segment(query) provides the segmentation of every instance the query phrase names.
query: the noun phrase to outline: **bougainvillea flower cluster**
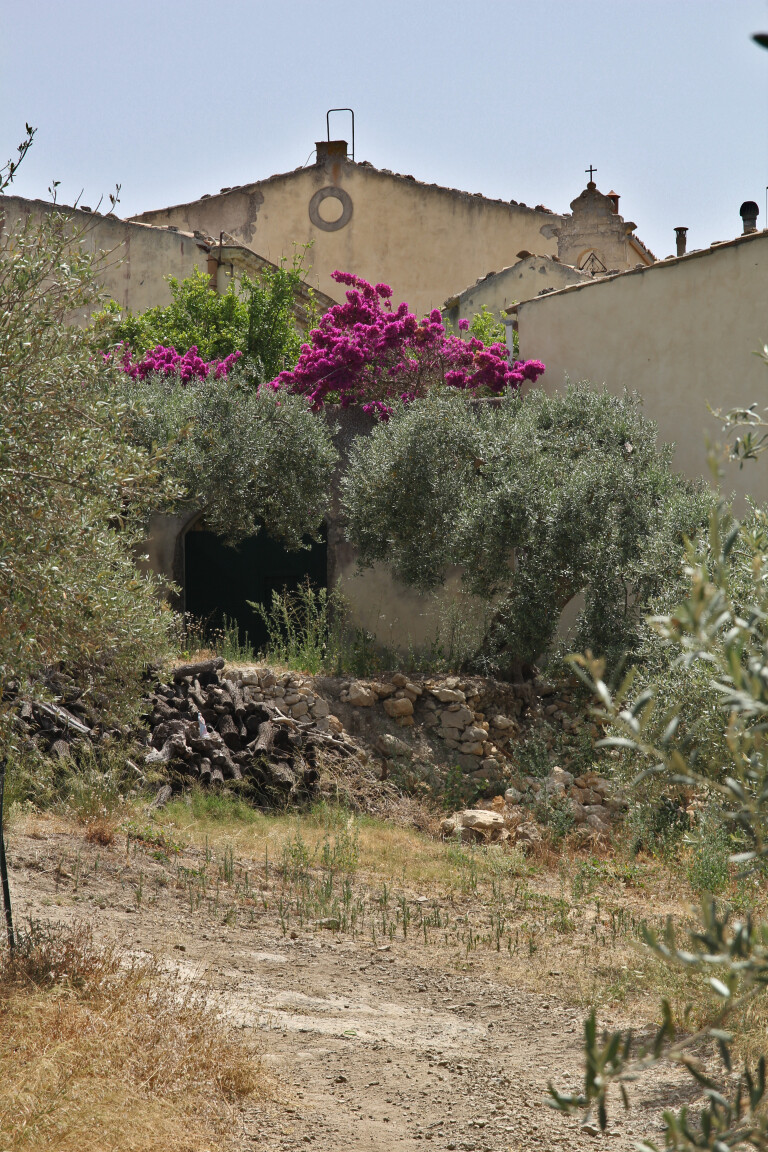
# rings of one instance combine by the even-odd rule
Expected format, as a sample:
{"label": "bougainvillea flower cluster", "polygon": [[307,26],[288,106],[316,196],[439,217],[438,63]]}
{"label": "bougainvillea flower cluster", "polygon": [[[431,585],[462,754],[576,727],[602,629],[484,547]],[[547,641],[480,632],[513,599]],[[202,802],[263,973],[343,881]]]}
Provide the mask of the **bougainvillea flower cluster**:
{"label": "bougainvillea flower cluster", "polygon": [[144,379],[151,374],[156,373],[166,376],[177,376],[183,385],[192,379],[205,379],[210,376],[216,379],[225,378],[242,354],[239,350],[234,352],[222,360],[206,362],[199,356],[197,346],[192,346],[184,355],[177,352],[175,348],[159,345],[145,353],[142,357],[134,362],[129,347],[124,349],[120,363],[124,371],[133,378]]}
{"label": "bougainvillea flower cluster", "polygon": [[467,340],[446,334],[440,312],[436,309],[419,321],[404,302],[393,308],[391,287],[381,283],[374,286],[353,274],[336,271],[331,275],[339,283],[347,285],[346,302],[331,307],[310,335],[310,342],[303,345],[296,368],[281,373],[270,385],[307,396],[316,409],[331,401],[345,407],[357,405],[386,419],[396,401],[407,402],[425,394],[431,387],[443,385],[459,388],[472,395],[498,395],[508,388],[516,389],[526,380],[534,382],[545,370],[541,361],[509,362],[507,347],[501,343],[486,346],[474,337]]}

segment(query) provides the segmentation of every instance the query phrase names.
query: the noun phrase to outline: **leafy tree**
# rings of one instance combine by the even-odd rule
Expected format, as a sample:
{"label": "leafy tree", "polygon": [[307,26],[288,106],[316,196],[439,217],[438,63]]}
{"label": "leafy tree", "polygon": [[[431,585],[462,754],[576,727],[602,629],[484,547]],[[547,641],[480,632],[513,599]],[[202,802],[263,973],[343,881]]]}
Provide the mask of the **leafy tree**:
{"label": "leafy tree", "polygon": [[150,375],[144,379],[123,377],[122,393],[131,403],[130,433],[134,442],[149,450],[159,445],[168,475],[182,486],[187,496],[204,508],[209,528],[233,542],[258,532],[260,524],[291,548],[301,547],[304,537],[316,535],[330,500],[330,485],[337,457],[328,423],[311,412],[305,398],[266,389],[254,390],[237,370],[212,382],[193,377],[183,386],[175,376]]}
{"label": "leafy tree", "polygon": [[473,336],[487,346],[497,343],[505,344],[506,339],[506,329],[500,318],[501,314],[497,317],[490,311],[486,305],[482,305],[481,310],[473,316],[468,329]]}
{"label": "leafy tree", "polygon": [[[273,378],[297,362],[304,336],[296,320],[296,295],[304,280],[303,249],[288,267],[284,261],[274,269],[265,268],[255,280],[245,275],[236,283],[232,281],[226,293],[220,294],[210,288],[208,277],[197,268],[187,279],[167,278],[173,300],[168,306],[151,308],[140,314],[121,317],[118,305],[112,302],[96,317],[95,325],[101,347],[107,350],[122,342],[139,357],[159,346],[172,348],[183,355],[195,346],[204,361],[223,360],[235,352],[243,353],[242,371],[252,383],[260,383]],[[308,321],[310,328],[317,317],[311,302]]]}
{"label": "leafy tree", "polygon": [[493,622],[479,654],[486,667],[508,676],[533,663],[553,640],[563,607],[581,591],[586,601],[579,622],[579,641],[602,653],[620,651],[634,644],[643,606],[681,567],[683,539],[704,523],[713,499],[704,487],[687,482],[670,470],[670,448],[656,444],[655,426],[641,415],[637,397],[618,398],[579,384],[552,398],[539,392],[471,405],[460,395],[444,389],[398,409],[388,423],[377,426],[370,438],[356,441],[342,486],[348,533],[365,566],[384,560],[402,581],[425,591],[440,586],[450,565],[462,565],[465,588],[495,604]]}
{"label": "leafy tree", "polygon": [[68,315],[92,304],[97,297],[92,259],[64,215],[56,212],[40,217],[30,216],[20,228],[5,233],[0,244],[0,680],[4,685],[59,662],[89,670],[94,681],[108,676],[123,683],[135,682],[144,663],[164,649],[172,616],[157,597],[155,581],[138,573],[134,557],[149,507],[173,495],[160,479],[157,462],[127,439],[128,406],[113,395],[113,371],[94,353],[83,330],[68,325]]}
{"label": "leafy tree", "polygon": [[211,290],[208,276],[196,268],[190,277],[180,281],[175,277],[167,277],[172,299],[168,306],[151,308],[140,314],[128,314],[120,320],[120,307],[113,302],[96,320],[100,341],[104,347],[124,342],[136,354],[140,355],[160,345],[172,347],[183,354],[195,345],[204,360],[222,359],[235,350],[242,351],[247,327],[247,305],[237,292],[235,283],[231,283],[227,292],[221,295]]}

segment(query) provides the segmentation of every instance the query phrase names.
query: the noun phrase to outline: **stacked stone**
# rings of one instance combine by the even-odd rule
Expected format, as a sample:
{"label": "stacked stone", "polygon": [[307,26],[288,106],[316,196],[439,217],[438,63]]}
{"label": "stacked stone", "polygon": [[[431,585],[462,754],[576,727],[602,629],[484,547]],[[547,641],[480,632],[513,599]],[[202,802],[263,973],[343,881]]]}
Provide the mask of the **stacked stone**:
{"label": "stacked stone", "polygon": [[315,730],[322,732],[342,732],[342,726],[338,718],[332,715],[330,707],[326,700],[314,691],[311,680],[294,673],[275,673],[266,668],[235,668],[228,673],[229,678],[241,687],[245,700],[251,702],[270,701],[286,715],[298,720],[313,719]]}
{"label": "stacked stone", "polygon": [[575,746],[582,733],[586,731],[592,740],[601,739],[604,734],[599,725],[586,717],[584,707],[574,699],[574,692],[579,686],[579,682],[575,677],[557,686],[541,682],[538,686],[539,699],[531,710],[531,720],[543,720],[552,731],[545,737],[545,745],[550,752],[556,744],[556,729],[560,728],[562,744],[567,748],[571,743]]}
{"label": "stacked stone", "polygon": [[[487,686],[481,679],[461,681],[457,676],[438,680],[431,678],[420,684],[397,672],[389,680],[381,682],[357,680],[341,684],[340,702],[354,707],[371,708],[380,702],[387,715],[402,727],[412,727],[417,719],[450,749],[457,764],[478,783],[498,780],[509,766],[510,742],[520,731],[518,719],[496,712],[489,721],[481,706]],[[523,699],[514,699],[510,704],[518,716],[526,705]]]}
{"label": "stacked stone", "polygon": [[381,700],[385,713],[403,727],[414,726],[414,706],[423,694],[423,689],[411,681],[403,673],[395,673],[389,682],[364,682],[358,680],[342,684],[340,701],[355,707],[371,707]]}

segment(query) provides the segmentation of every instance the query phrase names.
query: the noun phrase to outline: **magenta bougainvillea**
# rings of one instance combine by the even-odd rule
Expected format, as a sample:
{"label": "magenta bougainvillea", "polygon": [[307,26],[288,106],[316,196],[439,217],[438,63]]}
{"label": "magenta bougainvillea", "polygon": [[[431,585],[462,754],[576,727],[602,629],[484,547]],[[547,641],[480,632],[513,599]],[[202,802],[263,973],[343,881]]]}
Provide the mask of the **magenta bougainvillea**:
{"label": "magenta bougainvillea", "polygon": [[424,395],[429,388],[443,384],[464,390],[471,395],[498,395],[508,388],[518,388],[524,380],[535,381],[545,369],[541,361],[509,362],[506,345],[499,343],[487,346],[475,338],[466,339],[446,334],[440,312],[436,309],[419,321],[404,302],[393,308],[391,287],[381,283],[374,286],[353,274],[336,271],[332,275],[337,282],[347,285],[346,302],[331,307],[310,335],[310,342],[303,345],[297,367],[281,373],[270,385],[307,396],[316,409],[328,402],[338,402],[343,407],[359,405],[386,418],[397,401],[407,402]]}
{"label": "magenta bougainvillea", "polygon": [[[216,379],[224,378],[242,355],[241,351],[235,351],[221,361],[206,362],[199,356],[197,346],[193,346],[183,355],[177,352],[175,348],[159,345],[146,353],[134,362],[129,348],[125,347],[121,356],[117,353],[115,357],[124,371],[131,377],[143,379],[153,373],[177,377],[184,384],[193,379],[205,379],[210,376]],[[104,359],[109,359],[111,354],[106,354]]]}

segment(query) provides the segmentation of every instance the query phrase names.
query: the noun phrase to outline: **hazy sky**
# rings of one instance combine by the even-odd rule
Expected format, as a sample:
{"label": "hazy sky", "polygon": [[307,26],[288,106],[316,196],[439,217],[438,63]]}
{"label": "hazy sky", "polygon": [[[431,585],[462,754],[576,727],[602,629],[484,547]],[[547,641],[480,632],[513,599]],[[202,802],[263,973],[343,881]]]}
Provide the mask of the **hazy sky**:
{"label": "hazy sky", "polygon": [[[324,131],[327,108],[350,105],[356,112],[356,158],[423,180],[564,212],[586,182],[585,169],[594,163],[598,188],[620,192],[622,215],[636,222],[638,236],[661,258],[674,250],[674,226],[688,225],[689,249],[732,237],[740,231],[739,205],[748,198],[760,203],[759,227],[765,227],[768,174],[768,53],[749,41],[753,31],[768,31],[766,0],[487,0],[483,3],[417,0],[156,0],[0,0],[0,162],[12,154],[28,120],[39,132],[14,187],[20,195],[45,197],[52,178],[60,180],[59,201],[69,203],[83,190],[82,202],[93,207],[120,182],[122,216],[183,201],[304,165]],[[331,137],[347,136],[347,118],[333,118]]]}

